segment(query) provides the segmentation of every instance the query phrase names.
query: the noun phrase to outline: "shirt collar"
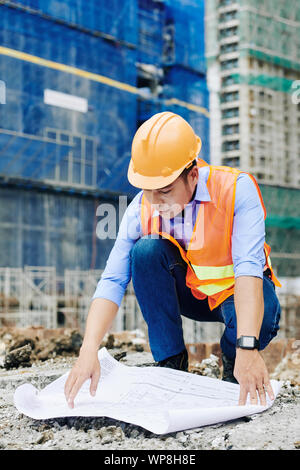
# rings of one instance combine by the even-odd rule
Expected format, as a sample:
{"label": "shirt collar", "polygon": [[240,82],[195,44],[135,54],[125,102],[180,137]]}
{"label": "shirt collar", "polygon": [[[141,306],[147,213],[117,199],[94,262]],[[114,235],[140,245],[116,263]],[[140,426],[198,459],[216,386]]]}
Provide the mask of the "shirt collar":
{"label": "shirt collar", "polygon": [[209,173],[209,166],[206,166],[199,168],[198,173],[199,171],[199,176],[196,191],[195,196],[193,200],[198,202],[205,201],[211,201],[211,199],[207,186],[207,181]]}

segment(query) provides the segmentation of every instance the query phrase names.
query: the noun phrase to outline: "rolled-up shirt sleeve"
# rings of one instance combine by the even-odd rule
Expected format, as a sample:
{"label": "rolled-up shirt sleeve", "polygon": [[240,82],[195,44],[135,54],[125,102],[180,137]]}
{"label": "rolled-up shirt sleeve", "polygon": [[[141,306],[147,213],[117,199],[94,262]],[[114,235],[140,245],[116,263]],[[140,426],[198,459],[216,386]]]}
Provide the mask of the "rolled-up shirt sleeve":
{"label": "rolled-up shirt sleeve", "polygon": [[256,186],[248,174],[242,172],[238,178],[237,182],[232,237],[232,254],[235,278],[242,276],[251,276],[263,278],[263,272],[265,264],[264,244],[265,240],[265,228],[264,213]]}
{"label": "rolled-up shirt sleeve", "polygon": [[92,299],[103,298],[110,300],[120,306],[123,297],[128,284],[131,279],[131,272],[130,253],[132,248],[135,243],[141,236],[140,209],[141,191],[129,205],[121,221],[117,237],[113,247],[107,260],[106,266],[98,283]]}

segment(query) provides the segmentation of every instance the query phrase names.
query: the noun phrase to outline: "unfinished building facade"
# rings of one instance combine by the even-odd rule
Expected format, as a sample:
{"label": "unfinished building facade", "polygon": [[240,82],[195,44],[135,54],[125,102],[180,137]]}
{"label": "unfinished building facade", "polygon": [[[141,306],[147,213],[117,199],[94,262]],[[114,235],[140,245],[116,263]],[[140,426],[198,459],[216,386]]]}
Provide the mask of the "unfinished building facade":
{"label": "unfinished building facade", "polygon": [[297,84],[300,89],[300,19],[300,2],[288,2],[282,0],[212,0],[206,3],[206,51],[208,70],[208,85],[211,95],[210,100],[211,122],[211,163],[233,166],[250,172],[262,183],[291,187],[300,187],[300,105],[297,98]]}

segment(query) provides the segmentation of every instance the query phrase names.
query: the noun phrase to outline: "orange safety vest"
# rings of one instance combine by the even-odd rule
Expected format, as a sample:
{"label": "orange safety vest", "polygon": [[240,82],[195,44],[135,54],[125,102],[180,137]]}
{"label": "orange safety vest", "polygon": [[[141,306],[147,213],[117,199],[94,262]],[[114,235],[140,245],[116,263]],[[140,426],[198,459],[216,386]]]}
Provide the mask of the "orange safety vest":
{"label": "orange safety vest", "polygon": [[[235,201],[236,183],[238,176],[242,171],[229,167],[208,165],[210,170],[207,182],[207,187],[212,201],[202,201],[200,205],[192,236],[186,252],[175,239],[167,233],[160,231],[160,215],[153,216],[153,210],[143,194],[141,205],[141,219],[143,235],[148,235],[152,233],[158,234],[167,239],[177,246],[183,259],[187,264],[186,285],[191,288],[192,294],[199,299],[207,298],[211,311],[234,293],[234,286],[235,282],[231,246],[231,241]],[[271,272],[271,278],[275,285],[281,287],[273,271],[270,258],[271,247],[264,242],[265,259],[266,259],[264,271],[269,268]],[[264,218],[266,218],[266,211],[259,187],[254,177],[248,173],[256,186],[264,212]],[[197,167],[207,166],[206,162],[200,160]]]}

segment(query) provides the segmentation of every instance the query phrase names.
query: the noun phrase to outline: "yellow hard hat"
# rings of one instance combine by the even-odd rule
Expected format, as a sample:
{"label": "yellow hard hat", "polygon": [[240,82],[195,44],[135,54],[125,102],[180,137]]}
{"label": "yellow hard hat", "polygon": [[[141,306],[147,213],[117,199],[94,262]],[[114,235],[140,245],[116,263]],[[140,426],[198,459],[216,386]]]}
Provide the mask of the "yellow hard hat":
{"label": "yellow hard hat", "polygon": [[182,172],[198,155],[202,146],[201,139],[194,132],[191,126],[180,116],[171,112],[163,112],[154,115],[140,126],[133,139],[132,148],[131,159],[128,170],[128,180],[134,186],[143,189],[157,189],[162,188],[172,183]]}

